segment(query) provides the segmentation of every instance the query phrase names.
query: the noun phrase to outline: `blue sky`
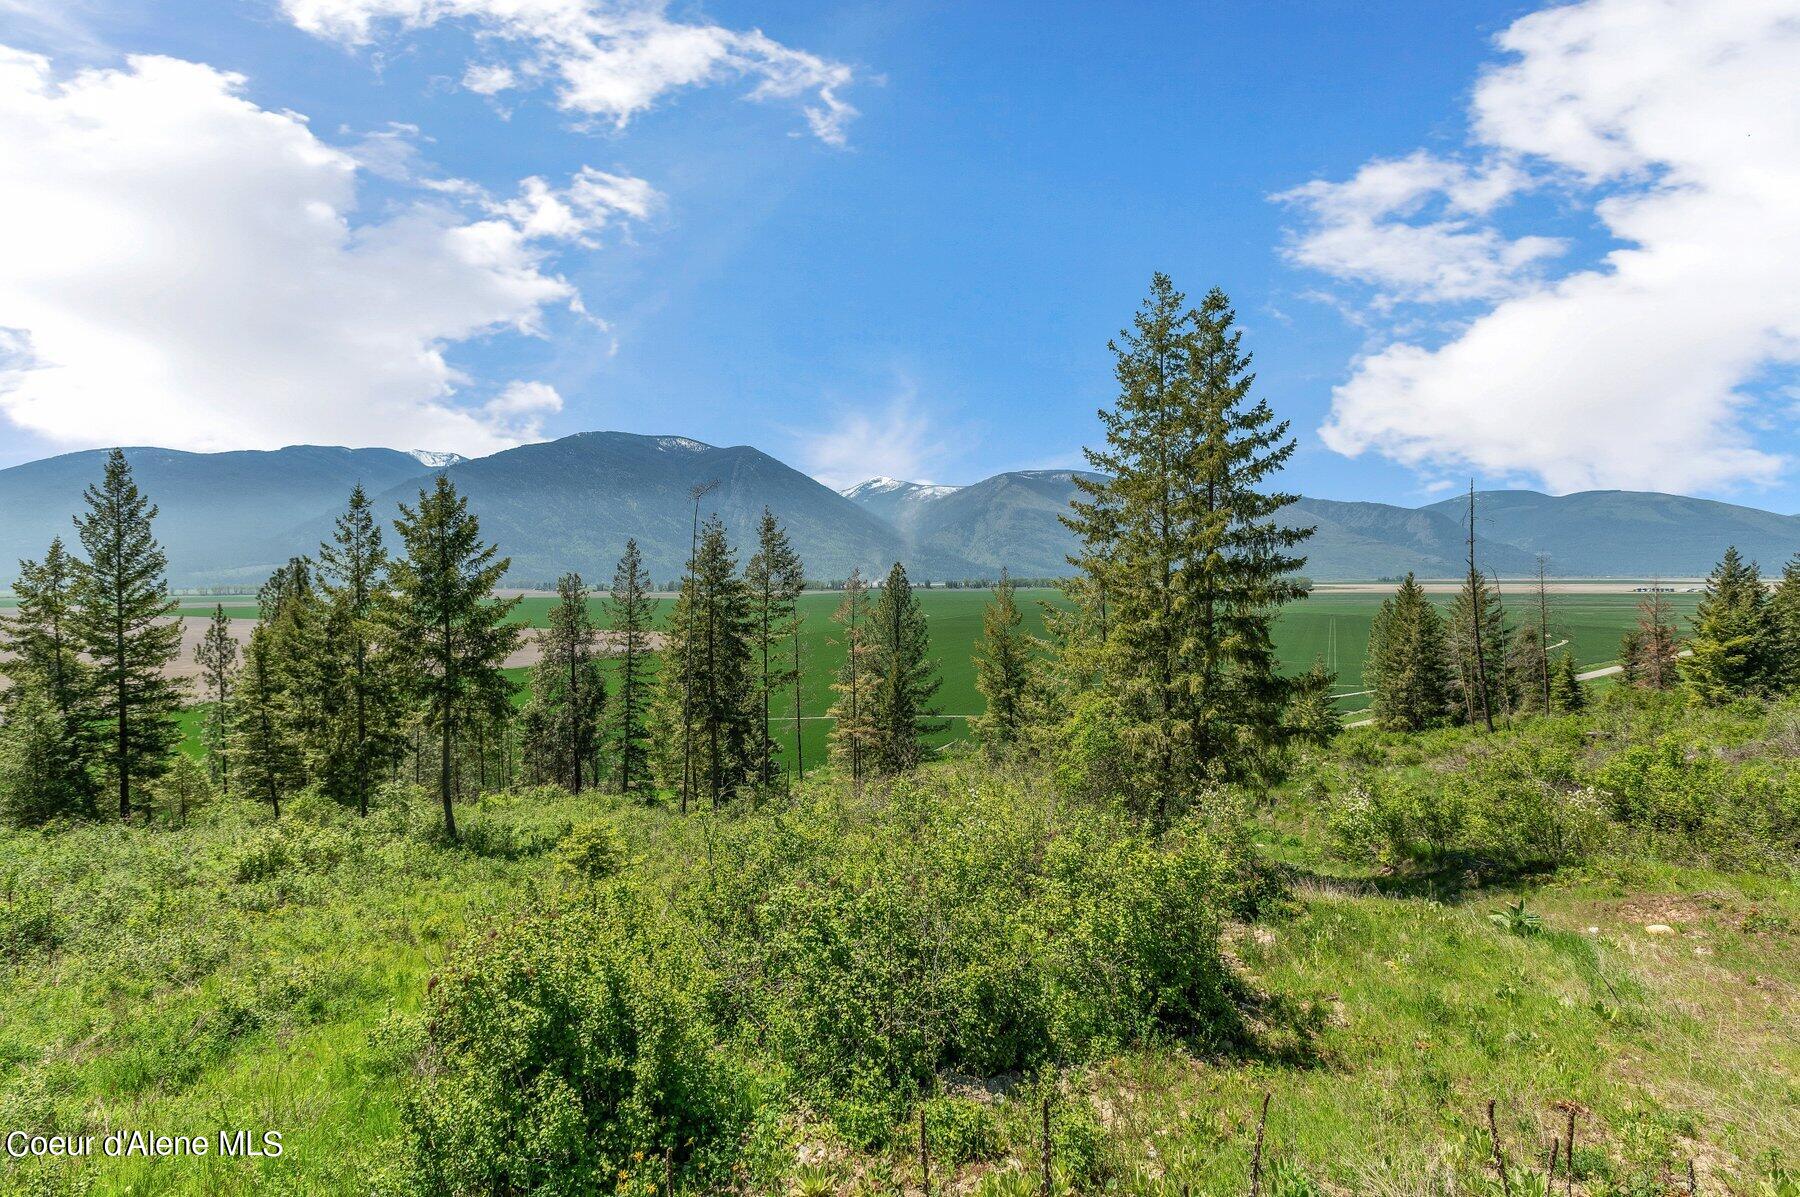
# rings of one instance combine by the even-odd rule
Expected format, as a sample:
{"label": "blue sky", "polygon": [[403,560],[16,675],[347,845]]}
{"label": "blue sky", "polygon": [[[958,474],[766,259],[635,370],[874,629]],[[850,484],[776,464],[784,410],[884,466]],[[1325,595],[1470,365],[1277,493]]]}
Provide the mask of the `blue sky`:
{"label": "blue sky", "polygon": [[0,174],[0,250],[26,255],[22,277],[0,289],[0,462],[116,439],[218,449],[312,440],[485,451],[521,440],[602,427],[756,445],[840,486],[877,472],[960,484],[1006,469],[1075,464],[1112,389],[1106,345],[1161,268],[1193,295],[1220,285],[1235,301],[1265,395],[1300,437],[1286,485],[1313,495],[1421,504],[1474,474],[1486,485],[1676,489],[1800,512],[1798,312],[1800,232],[1783,191],[1800,170],[1790,82],[1800,67],[1793,0],[1591,0],[1547,12],[1519,4],[644,3],[639,0],[531,0],[527,21],[500,0],[258,0],[132,3],[0,0],[0,164],[48,164],[34,196],[16,169]]}

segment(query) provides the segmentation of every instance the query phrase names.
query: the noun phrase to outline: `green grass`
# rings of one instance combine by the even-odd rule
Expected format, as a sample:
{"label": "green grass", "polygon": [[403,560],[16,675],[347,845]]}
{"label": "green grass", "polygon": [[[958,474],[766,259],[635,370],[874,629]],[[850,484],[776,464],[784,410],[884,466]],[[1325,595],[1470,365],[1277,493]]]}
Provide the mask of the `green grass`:
{"label": "green grass", "polygon": [[[1580,1194],[1637,1197],[1683,1191],[1660,1182],[1698,1159],[1703,1192],[1752,1195],[1773,1161],[1800,1162],[1800,936],[1800,899],[1792,880],[1616,860],[1550,877],[1522,893],[1546,926],[1538,936],[1509,935],[1486,916],[1520,890],[1474,889],[1451,901],[1409,896],[1387,876],[1324,863],[1313,810],[1288,797],[1260,817],[1262,851],[1296,870],[1292,900],[1264,922],[1232,931],[1232,951],[1247,985],[1320,1013],[1312,1050],[1292,1056],[1196,1057],[1175,1043],[1132,1050],[1067,1072],[1056,1118],[1095,1125],[1109,1192],[1145,1195],[1244,1193],[1259,1101],[1272,1093],[1265,1155],[1343,1195],[1481,1194],[1487,1100],[1494,1099],[1513,1168],[1541,1159],[1564,1121],[1556,1102],[1578,1102]],[[446,845],[430,835],[431,808],[380,810],[365,823],[303,802],[291,804],[278,831],[260,806],[226,801],[183,830],[81,826],[55,834],[0,831],[0,943],[0,1127],[182,1132],[228,1127],[283,1132],[280,1160],[94,1160],[48,1172],[0,1159],[0,1192],[353,1194],[375,1191],[400,1148],[400,1107],[413,1075],[389,1028],[415,1011],[456,944],[480,938],[562,885],[548,856],[497,859]],[[707,859],[708,821],[632,804],[614,811],[637,868],[674,879]],[[1025,1098],[998,1097],[999,1156],[936,1174],[968,1193],[988,1171],[1034,1167],[1036,1111]],[[807,1131],[803,1147],[846,1187],[856,1174],[913,1178],[910,1147],[861,1156]],[[465,828],[499,817],[545,827],[592,817],[607,798],[463,806]],[[16,934],[32,901],[49,901],[51,935]],[[286,865],[258,867],[276,838],[291,846]],[[1651,922],[1673,926],[1668,938],[1646,933]]]}
{"label": "green grass", "polygon": [[[1299,673],[1319,659],[1338,672],[1339,708],[1350,715],[1368,708],[1362,671],[1371,621],[1384,595],[1326,593],[1314,595],[1283,610],[1276,627],[1276,648],[1283,669]],[[929,623],[932,650],[942,680],[937,707],[947,718],[948,728],[932,739],[939,749],[968,737],[969,717],[986,706],[976,688],[972,655],[981,634],[981,614],[990,597],[985,590],[918,590]],[[809,768],[825,759],[830,723],[826,716],[835,696],[830,687],[843,660],[839,629],[831,617],[842,595],[822,592],[802,595],[802,751]],[[1621,636],[1636,624],[1638,596],[1633,594],[1552,594],[1552,644],[1565,639],[1583,671],[1615,662]],[[1027,630],[1038,636],[1044,631],[1044,605],[1065,602],[1057,590],[1033,589],[1018,592]],[[513,616],[515,622],[531,629],[546,627],[553,598],[532,595],[521,600]],[[1683,624],[1700,596],[1680,593],[1667,597]],[[1527,599],[1509,595],[1509,617],[1517,622],[1528,618]],[[589,604],[597,624],[607,626],[604,602],[596,596]],[[665,623],[674,601],[665,597],[656,604],[657,627]],[[792,760],[792,725],[780,731],[784,757]],[[784,694],[773,709],[782,720],[792,716],[791,700]],[[231,618],[254,618],[255,607],[226,606]],[[529,670],[515,669],[507,673],[521,687],[529,681]],[[182,615],[210,616],[212,606],[180,609]],[[1433,601],[1446,610],[1453,596],[1433,595]],[[197,729],[188,741],[189,751],[197,751]]]}

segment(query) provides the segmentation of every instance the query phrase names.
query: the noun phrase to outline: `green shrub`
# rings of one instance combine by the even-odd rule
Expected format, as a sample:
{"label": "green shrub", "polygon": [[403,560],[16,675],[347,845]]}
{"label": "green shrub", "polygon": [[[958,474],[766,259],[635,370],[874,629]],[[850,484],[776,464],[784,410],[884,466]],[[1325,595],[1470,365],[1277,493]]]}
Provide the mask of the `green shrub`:
{"label": "green shrub", "polygon": [[1459,861],[1515,868],[1555,867],[1581,861],[1609,848],[1740,868],[1784,871],[1800,860],[1800,759],[1793,707],[1731,707],[1694,713],[1670,699],[1648,696],[1609,699],[1593,717],[1536,718],[1488,737],[1463,728],[1423,734],[1410,740],[1418,764],[1374,735],[1348,741],[1355,751],[1313,762],[1311,785],[1325,791],[1325,824],[1335,852],[1345,858],[1385,865],[1437,865]]}
{"label": "green shrub", "polygon": [[750,978],[742,1016],[753,1018],[800,1088],[827,1109],[847,1137],[865,1143],[886,1132],[941,1070],[992,1075],[1085,1058],[1157,1035],[1190,1036],[1214,1045],[1232,1040],[1240,1027],[1218,941],[1225,918],[1256,901],[1248,843],[1212,834],[1197,817],[1159,840],[1140,833],[1118,812],[1078,803],[1047,805],[1043,796],[970,773],[897,784],[868,824],[835,829],[830,808],[802,811],[767,824],[727,827],[715,844],[703,912],[724,933],[722,972]]}
{"label": "green shrub", "polygon": [[54,948],[57,942],[57,920],[49,894],[38,889],[19,886],[10,876],[0,890],[0,954],[10,963],[16,964],[29,954]]}
{"label": "green shrub", "polygon": [[927,1145],[934,1160],[953,1165],[994,1158],[1001,1149],[1001,1135],[999,1123],[992,1110],[981,1102],[967,1097],[942,1096],[926,1101],[923,1106]]}
{"label": "green shrub", "polygon": [[626,865],[628,857],[625,839],[616,826],[608,822],[592,822],[577,825],[562,842],[559,849],[560,862],[563,868],[585,882],[597,882],[612,876]]}
{"label": "green shrub", "polygon": [[617,896],[606,908],[588,913],[546,912],[520,920],[464,947],[430,989],[424,1013],[421,1075],[404,1108],[416,1183],[426,1193],[508,1192],[546,1195],[657,1191],[666,1153],[677,1175],[697,1185],[724,1176],[747,1114],[743,1082],[718,1047],[702,1001],[707,981],[694,970],[698,945],[668,938],[651,910]]}

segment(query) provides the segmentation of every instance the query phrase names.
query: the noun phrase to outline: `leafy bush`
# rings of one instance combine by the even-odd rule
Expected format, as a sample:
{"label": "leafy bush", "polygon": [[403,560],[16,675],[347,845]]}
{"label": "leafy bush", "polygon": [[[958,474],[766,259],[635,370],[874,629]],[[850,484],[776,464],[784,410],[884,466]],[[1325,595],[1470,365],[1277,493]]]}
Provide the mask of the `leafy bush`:
{"label": "leafy bush", "polygon": [[786,877],[769,880],[768,845],[751,825],[731,829],[716,850],[715,868],[730,889],[739,866],[766,892],[726,945],[724,971],[748,977],[757,1021],[804,1091],[826,1105],[846,1133],[857,1139],[895,1122],[934,1074],[947,1068],[985,1076],[1081,1059],[1160,1034],[1192,1036],[1217,1045],[1240,1031],[1229,974],[1218,949],[1222,924],[1252,885],[1248,846],[1209,834],[1196,817],[1159,841],[1139,833],[1118,814],[1079,804],[1046,810],[1041,796],[995,782],[952,782],[913,781],[894,786],[878,819],[827,837],[830,811],[809,812],[781,839],[793,853]]}
{"label": "leafy bush", "polygon": [[1001,1146],[1000,1126],[992,1110],[980,1102],[967,1097],[943,1096],[927,1100],[923,1106],[927,1145],[934,1159],[951,1165],[990,1159],[997,1155]]}
{"label": "leafy bush", "polygon": [[39,889],[19,887],[10,876],[0,890],[0,954],[10,963],[17,963],[29,953],[53,948],[57,941],[55,912],[48,894]]}
{"label": "leafy bush", "polygon": [[582,880],[591,883],[603,880],[617,873],[627,863],[628,855],[624,838],[616,826],[606,822],[591,822],[576,826],[562,842],[559,852],[563,868]]}
{"label": "leafy bush", "polygon": [[1369,734],[1356,739],[1357,751],[1315,761],[1310,785],[1325,794],[1325,823],[1336,852],[1347,858],[1389,865],[1437,865],[1463,860],[1520,868],[1564,866],[1610,848],[1780,872],[1800,863],[1800,755],[1791,750],[1800,713],[1788,707],[1688,711],[1671,698],[1648,695],[1612,699],[1592,718],[1533,719],[1489,737],[1462,728],[1395,740]]}
{"label": "leafy bush", "polygon": [[662,937],[669,931],[647,909],[626,906],[591,912],[532,915],[465,946],[431,988],[424,1011],[422,1076],[405,1109],[417,1185],[426,1193],[509,1192],[547,1195],[658,1191],[666,1157],[676,1173],[696,1183],[725,1175],[732,1144],[748,1116],[743,1083],[721,1049],[700,998],[706,982],[693,971],[698,945]]}

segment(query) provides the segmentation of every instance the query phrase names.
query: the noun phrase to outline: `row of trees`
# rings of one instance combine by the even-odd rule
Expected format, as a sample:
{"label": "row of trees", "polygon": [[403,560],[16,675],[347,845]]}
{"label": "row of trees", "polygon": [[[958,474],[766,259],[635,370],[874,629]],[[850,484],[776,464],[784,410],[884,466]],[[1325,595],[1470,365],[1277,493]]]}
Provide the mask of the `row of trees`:
{"label": "row of trees", "polygon": [[[615,685],[609,690],[582,579],[561,578],[527,706],[515,719],[503,665],[522,635],[493,589],[507,567],[445,477],[394,522],[400,549],[390,558],[364,495],[354,493],[329,545],[278,570],[259,596],[260,621],[239,661],[222,609],[199,651],[210,715],[206,734],[217,785],[278,803],[305,786],[366,810],[373,785],[405,771],[436,781],[451,835],[456,791],[525,776],[579,789],[607,781],[628,792],[655,785],[716,807],[787,777],[776,742],[792,735],[792,772],[804,772],[798,598],[805,574],[778,521],[765,513],[755,552],[741,571],[718,518],[702,521],[696,492],[692,553],[659,645],[652,645],[650,585],[630,545],[609,596]],[[1066,608],[1050,614],[1046,641],[1026,636],[1010,580],[997,586],[975,664],[987,705],[974,730],[992,750],[1043,755],[1074,787],[1118,797],[1159,825],[1222,785],[1266,782],[1280,773],[1288,745],[1336,730],[1328,672],[1283,676],[1271,635],[1280,606],[1306,593],[1298,550],[1312,530],[1287,527],[1278,516],[1296,496],[1263,487],[1295,451],[1286,425],[1250,394],[1254,379],[1228,299],[1215,289],[1194,307],[1159,273],[1130,328],[1111,344],[1120,395],[1100,416],[1106,434],[1066,522],[1080,540]],[[54,553],[22,582],[9,728],[36,694],[58,711],[58,736],[83,777],[107,768],[87,745],[112,734],[124,816],[131,786],[167,766],[180,694],[163,676],[177,637],[146,507],[116,452],[97,498],[93,520],[123,526],[131,564],[111,564],[99,524],[79,575],[115,578],[76,586],[79,632],[66,648],[37,646],[58,620],[38,597]],[[833,687],[831,750],[853,783],[915,767],[940,723],[925,616],[900,565],[875,589],[853,574],[835,616],[845,657]],[[117,679],[112,708],[55,706],[57,662]],[[128,630],[108,640],[110,594]],[[777,733],[777,701],[793,721]]]}
{"label": "row of trees", "polygon": [[[798,606],[804,567],[776,516],[763,513],[756,550],[740,573],[721,521],[696,517],[693,555],[664,631],[652,631],[658,606],[636,542],[629,541],[604,602],[607,630],[601,633],[580,575],[559,578],[522,711],[504,667],[525,634],[512,617],[519,600],[495,595],[508,566],[448,479],[442,476],[393,522],[399,550],[391,555],[365,492],[358,486],[316,557],[296,557],[275,571],[257,595],[257,622],[242,645],[219,605],[194,650],[209,787],[267,803],[278,816],[283,801],[306,788],[367,814],[378,786],[407,774],[438,789],[446,832],[455,837],[455,796],[518,780],[647,795],[660,787],[713,805],[785,782],[790,766],[779,742],[791,731],[791,770],[803,776],[802,643]],[[172,767],[184,792],[194,784],[177,755],[183,706],[195,697],[170,672],[182,642],[152,525],[157,509],[138,491],[125,456],[115,450],[77,523],[84,556],[54,540],[41,560],[21,562],[15,616],[4,625],[7,687],[0,702],[0,785],[10,817],[26,823],[97,814],[102,785],[116,787],[119,817],[129,820]],[[937,685],[923,615],[902,566],[896,565],[875,601],[857,574],[839,612],[846,654],[832,746],[859,786],[865,774],[905,771],[924,758]]]}
{"label": "row of trees", "polygon": [[[1410,574],[1373,620],[1364,676],[1372,691],[1372,713],[1383,726],[1412,731],[1451,722],[1490,725],[1494,716],[1582,710],[1586,700],[1571,651],[1551,655],[1549,606],[1541,573],[1535,599],[1518,625],[1506,620],[1497,585],[1472,572],[1446,613],[1440,612]],[[1696,704],[1712,705],[1742,697],[1767,697],[1800,691],[1800,554],[1787,565],[1773,590],[1735,548],[1729,548],[1708,579],[1706,590],[1684,637],[1666,593],[1656,587],[1639,602],[1637,624],[1623,636],[1619,651],[1620,682],[1655,691],[1682,687]]]}

